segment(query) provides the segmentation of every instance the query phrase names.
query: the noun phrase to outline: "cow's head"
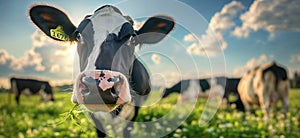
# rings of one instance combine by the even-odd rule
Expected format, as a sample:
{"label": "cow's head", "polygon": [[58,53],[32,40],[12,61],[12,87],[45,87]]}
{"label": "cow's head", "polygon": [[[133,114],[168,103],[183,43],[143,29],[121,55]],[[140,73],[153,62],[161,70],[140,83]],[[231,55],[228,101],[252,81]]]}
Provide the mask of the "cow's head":
{"label": "cow's head", "polygon": [[162,94],[162,98],[165,98],[174,92],[170,89],[168,88],[164,88],[166,89],[162,89],[160,90],[163,95]]}
{"label": "cow's head", "polygon": [[119,9],[113,6],[107,5],[98,9],[91,15],[85,17],[78,27],[74,26],[65,13],[53,7],[44,5],[35,5],[30,9],[29,14],[31,19],[46,35],[55,40],[62,41],[77,41],[77,50],[80,73],[76,76],[76,80],[72,97],[72,102],[82,104],[91,111],[111,111],[117,106],[131,101],[132,97],[130,92],[129,79],[133,62],[135,58],[134,53],[135,46],[143,44],[153,44],[162,40],[174,27],[174,20],[170,17],[161,15],[152,17],[147,20],[141,28],[137,31],[133,29],[133,20],[128,16],[124,16]]}

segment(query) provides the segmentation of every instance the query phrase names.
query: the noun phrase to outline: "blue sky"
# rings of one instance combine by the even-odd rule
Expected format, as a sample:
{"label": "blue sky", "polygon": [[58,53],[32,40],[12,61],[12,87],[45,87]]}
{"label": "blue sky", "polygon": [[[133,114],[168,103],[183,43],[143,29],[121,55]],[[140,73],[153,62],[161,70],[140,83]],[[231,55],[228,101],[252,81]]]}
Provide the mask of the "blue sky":
{"label": "blue sky", "polygon": [[[148,16],[152,13],[160,13],[169,14],[175,18],[178,23],[176,28],[166,40],[154,46],[147,46],[137,51],[154,77],[160,78],[161,77],[175,80],[181,78],[197,77],[206,76],[210,74],[225,74],[238,77],[248,70],[254,67],[270,61],[276,61],[286,66],[291,74],[295,71],[300,71],[300,25],[298,22],[300,18],[300,2],[296,0],[279,0],[275,2],[270,0],[260,1],[204,0],[183,0],[179,2],[174,0],[158,4],[153,1],[149,4],[144,2],[133,0],[126,1],[108,0],[92,0],[88,1],[80,0],[71,2],[66,0],[58,1],[45,0],[47,1],[25,0],[27,1],[1,1],[0,4],[2,21],[0,22],[2,34],[0,33],[1,42],[0,49],[0,86],[7,86],[7,78],[12,75],[25,75],[36,76],[51,80],[54,82],[63,82],[72,80],[72,71],[74,47],[67,44],[62,44],[49,39],[37,31],[26,15],[30,6],[37,3],[45,3],[50,5],[54,5],[67,12],[74,24],[78,25],[83,17],[87,14],[92,12],[99,7],[105,4],[111,4],[120,7],[123,13],[131,15],[137,21],[137,25],[143,23],[141,16]],[[178,76],[178,72],[183,73]],[[205,50],[204,54],[201,49]],[[198,71],[198,75],[194,74]]]}

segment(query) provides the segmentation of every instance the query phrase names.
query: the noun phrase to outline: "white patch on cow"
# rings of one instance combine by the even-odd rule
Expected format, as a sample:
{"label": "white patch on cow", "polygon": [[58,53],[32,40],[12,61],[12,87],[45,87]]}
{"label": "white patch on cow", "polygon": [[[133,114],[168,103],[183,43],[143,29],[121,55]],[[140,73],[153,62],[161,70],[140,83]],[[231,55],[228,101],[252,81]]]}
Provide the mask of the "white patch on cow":
{"label": "white patch on cow", "polygon": [[13,94],[17,94],[18,92],[17,93],[17,88],[16,81],[14,79],[11,84],[11,93]]}
{"label": "white patch on cow", "polygon": [[23,90],[22,93],[23,94],[26,96],[28,96],[32,95],[32,93],[29,88],[27,88]]}
{"label": "white patch on cow", "polygon": [[207,91],[209,92],[204,93],[206,94],[204,95],[208,97],[209,94],[209,97],[219,98],[223,97],[224,91],[224,86],[221,85],[217,83],[217,81],[214,77],[212,80],[211,78],[211,82],[210,84],[211,88]]}
{"label": "white patch on cow", "polygon": [[[73,72],[73,83],[75,84],[79,83],[77,81],[78,76],[79,78],[80,73],[80,69],[79,56],[77,51],[76,50],[74,57]],[[73,92],[71,97],[71,101],[74,103],[77,103],[77,98],[75,94],[78,90],[77,89],[78,86],[77,85],[73,85]]]}
{"label": "white patch on cow", "polygon": [[180,103],[184,103],[186,101],[191,102],[195,102],[195,101],[198,97],[198,93],[201,91],[198,80],[190,80],[189,84],[189,88],[188,86],[187,90],[183,91],[181,95],[180,94],[179,99]]}
{"label": "white patch on cow", "polygon": [[52,94],[47,94],[45,91],[45,89],[40,89],[39,93],[41,97],[42,100],[45,101],[50,101],[52,96],[50,95]]}
{"label": "white patch on cow", "polygon": [[[258,99],[256,97],[256,92],[254,90],[253,83],[255,75],[255,71],[251,71],[249,72],[245,75],[242,78],[238,86],[238,91],[240,92],[240,91],[244,93],[244,94],[239,93],[241,94],[239,95],[244,99],[248,101],[253,104],[258,104]],[[247,108],[249,107],[244,107]]]}
{"label": "white patch on cow", "polygon": [[94,35],[94,46],[92,51],[88,58],[88,62],[87,66],[85,70],[94,70],[95,68],[95,63],[98,56],[100,52],[100,47],[103,42],[106,38],[109,33],[113,33],[118,34],[121,28],[124,23],[128,22],[123,16],[118,13],[117,13],[110,7],[105,7],[105,8],[98,10],[93,16],[89,17],[93,25]]}

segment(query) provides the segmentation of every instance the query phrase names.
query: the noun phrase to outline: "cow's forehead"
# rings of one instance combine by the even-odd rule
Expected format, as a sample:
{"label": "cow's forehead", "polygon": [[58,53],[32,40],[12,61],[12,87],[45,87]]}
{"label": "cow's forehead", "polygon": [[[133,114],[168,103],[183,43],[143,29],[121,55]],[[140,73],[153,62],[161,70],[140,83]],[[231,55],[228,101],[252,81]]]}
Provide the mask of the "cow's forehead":
{"label": "cow's forehead", "polygon": [[[107,33],[113,33],[117,31],[119,31],[120,27],[126,22],[129,22],[123,16],[121,12],[114,7],[110,6],[107,6],[103,7],[99,8],[101,9],[96,10],[94,14],[92,16],[88,17],[91,21],[94,27],[94,32],[98,33],[102,33],[104,29],[106,32]],[[96,33],[95,35],[97,35]]]}
{"label": "cow's forehead", "polygon": [[[84,20],[82,22],[78,27],[78,31],[82,33],[84,38],[83,49],[85,50],[81,50],[81,54],[79,55],[81,59],[81,60],[85,60],[87,62],[81,62],[81,70],[91,70],[95,68],[95,63],[98,56],[101,51],[100,52],[100,47],[101,45],[104,41],[109,33],[111,33],[118,34],[121,28],[124,23],[129,22],[122,14],[119,10],[116,10],[116,8],[112,6],[104,6],[95,11],[95,13]],[[83,45],[81,44],[79,43],[79,45]]]}
{"label": "cow's forehead", "polygon": [[111,5],[105,5],[101,7],[96,10],[95,13],[99,13],[99,12],[103,14],[107,13],[105,12],[109,12],[113,11],[120,14],[120,15],[124,15],[122,13],[118,8]]}

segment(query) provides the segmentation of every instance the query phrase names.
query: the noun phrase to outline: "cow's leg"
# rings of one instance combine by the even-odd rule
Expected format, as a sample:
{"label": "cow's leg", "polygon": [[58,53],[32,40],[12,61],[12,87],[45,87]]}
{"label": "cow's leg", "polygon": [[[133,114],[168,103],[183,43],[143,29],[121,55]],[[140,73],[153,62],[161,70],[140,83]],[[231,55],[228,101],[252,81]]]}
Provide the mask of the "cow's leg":
{"label": "cow's leg", "polygon": [[262,110],[264,114],[264,118],[265,122],[268,122],[269,120],[269,114],[270,110],[269,112],[270,108],[269,109],[270,105],[270,95],[269,95],[266,93],[261,92],[258,96],[259,97],[259,101],[261,109]]}
{"label": "cow's leg", "polygon": [[287,113],[289,109],[288,97],[289,93],[288,95],[289,91],[289,82],[287,81],[283,82],[282,82],[278,84],[279,96],[282,102],[282,113],[283,113],[285,117],[287,117]]}
{"label": "cow's leg", "polygon": [[250,105],[247,100],[246,96],[248,96],[246,94],[242,94],[240,97],[243,105],[244,105],[244,108],[247,114],[248,113],[249,114],[250,113],[250,109],[251,109]]}
{"label": "cow's leg", "polygon": [[238,95],[237,94],[237,99],[235,101],[231,102],[229,102],[229,105],[235,104],[236,105],[236,109],[240,111],[243,111],[244,113],[245,109],[245,108],[240,96]]}
{"label": "cow's leg", "polygon": [[133,121],[135,120],[131,120],[125,127],[123,131],[123,134],[124,138],[130,138],[131,136],[130,132],[133,130],[133,124],[134,122]]}
{"label": "cow's leg", "polygon": [[20,97],[21,96],[17,95],[16,94],[15,99],[18,106],[20,104],[19,99],[20,101]]}
{"label": "cow's leg", "polygon": [[21,94],[19,89],[16,94],[15,98],[17,105],[20,105],[20,96]]}
{"label": "cow's leg", "polygon": [[289,88],[288,87],[290,86],[286,86],[286,88],[282,91],[280,91],[281,93],[280,97],[282,102],[282,113],[284,114],[285,118],[287,117],[287,113],[289,109],[288,94]]}
{"label": "cow's leg", "polygon": [[100,122],[94,115],[95,114],[89,113],[96,127],[97,136],[98,138],[102,138],[106,137],[106,135],[105,130],[103,126]]}
{"label": "cow's leg", "polygon": [[287,113],[289,109],[288,96],[284,97],[282,99],[282,111],[285,117],[287,117]]}

